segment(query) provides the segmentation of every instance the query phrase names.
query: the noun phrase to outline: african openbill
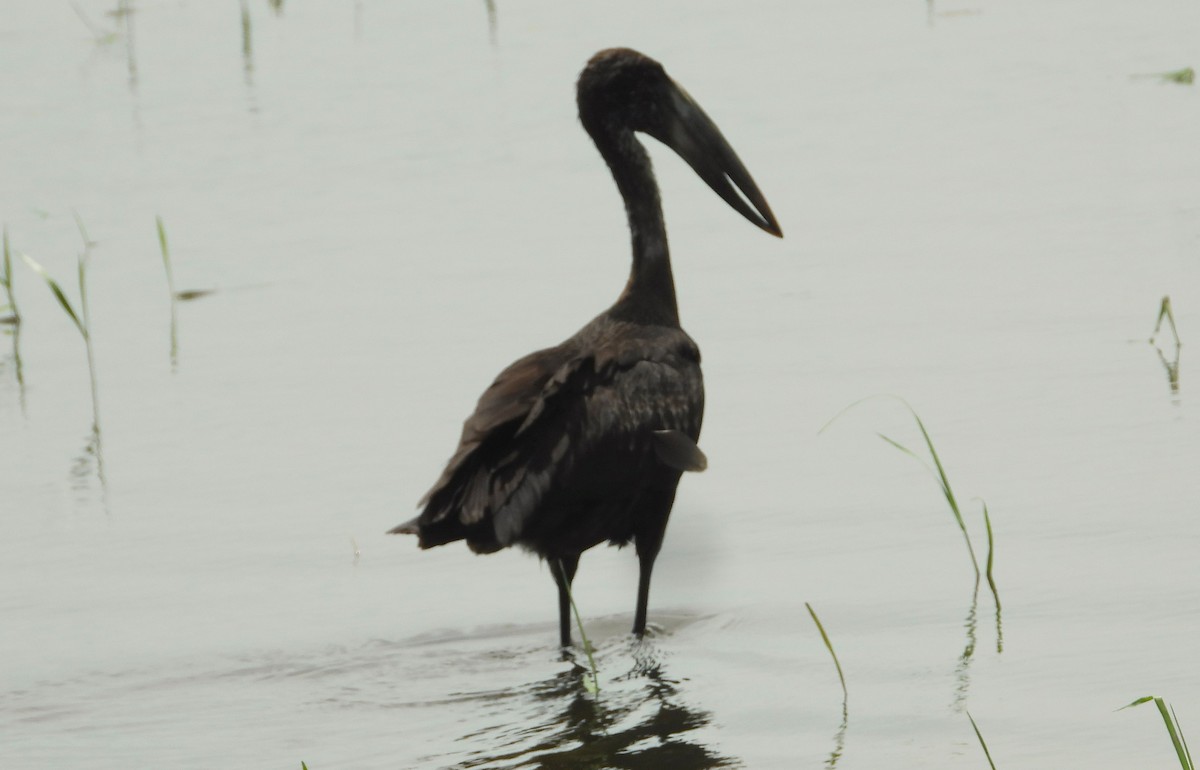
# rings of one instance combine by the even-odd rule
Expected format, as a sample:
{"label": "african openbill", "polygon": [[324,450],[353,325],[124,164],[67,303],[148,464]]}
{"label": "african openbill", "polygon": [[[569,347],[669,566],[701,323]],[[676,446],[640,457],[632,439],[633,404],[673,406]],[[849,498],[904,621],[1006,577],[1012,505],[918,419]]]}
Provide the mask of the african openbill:
{"label": "african openbill", "polygon": [[476,553],[489,553],[518,544],[546,559],[558,587],[561,643],[571,644],[568,591],[582,552],[604,541],[618,546],[634,542],[641,569],[633,633],[644,634],[652,568],[660,549],[681,473],[705,469],[706,458],[697,445],[705,403],[699,350],[680,325],[658,188],[648,155],[634,133],[646,132],[678,153],[721,198],[757,226],[776,236],[783,235],[764,197],[715,124],[655,60],[628,48],[599,51],[588,63],[577,82],[577,103],[581,122],[609,166],[624,201],[632,236],[632,269],[627,285],[615,303],[562,344],[526,355],[505,369],[482,395],[443,474],[421,502],[421,515],[390,532],[417,535],[422,549],[464,539]]}

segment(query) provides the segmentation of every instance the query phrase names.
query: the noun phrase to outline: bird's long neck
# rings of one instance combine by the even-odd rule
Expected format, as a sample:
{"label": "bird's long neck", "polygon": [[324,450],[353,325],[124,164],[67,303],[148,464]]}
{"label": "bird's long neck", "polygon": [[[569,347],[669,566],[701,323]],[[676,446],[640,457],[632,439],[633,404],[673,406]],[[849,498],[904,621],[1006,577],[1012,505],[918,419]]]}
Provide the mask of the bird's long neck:
{"label": "bird's long neck", "polygon": [[610,168],[625,204],[632,241],[632,265],[629,280],[617,303],[609,310],[612,316],[637,322],[679,326],[679,316],[659,191],[648,154],[632,132],[624,128],[593,138]]}

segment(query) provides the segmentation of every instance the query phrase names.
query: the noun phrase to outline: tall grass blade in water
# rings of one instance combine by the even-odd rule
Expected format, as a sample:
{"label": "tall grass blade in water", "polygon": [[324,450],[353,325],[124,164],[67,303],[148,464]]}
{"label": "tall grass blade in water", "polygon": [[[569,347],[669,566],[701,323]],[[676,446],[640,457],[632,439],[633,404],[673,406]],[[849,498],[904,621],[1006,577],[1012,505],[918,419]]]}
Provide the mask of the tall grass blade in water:
{"label": "tall grass blade in water", "polygon": [[27,254],[22,253],[21,257],[32,270],[43,278],[63,309],[68,315],[81,335],[86,340],[87,332],[67,297],[60,286],[46,271],[42,266]]}
{"label": "tall grass blade in water", "polygon": [[0,282],[5,288],[8,304],[0,309],[8,314],[0,317],[0,323],[16,325],[20,323],[20,315],[15,298],[13,286],[13,276],[10,245],[7,227],[3,228],[3,274],[0,278]]}
{"label": "tall grass blade in water", "polygon": [[1003,652],[1003,640],[1001,620],[1001,613],[1002,609],[995,580],[993,575],[994,553],[994,538],[989,513],[986,502],[982,502],[984,519],[988,541],[988,549],[986,565],[986,578],[994,598],[996,611],[997,649],[998,653]]}
{"label": "tall grass blade in water", "polygon": [[834,738],[834,748],[826,762],[826,767],[833,770],[844,751],[845,737],[848,726],[848,692],[843,671],[830,639],[815,611],[809,602],[805,602],[805,606],[818,630],[827,649],[830,653],[836,668],[843,691],[842,719]]}
{"label": "tall grass blade in water", "polygon": [[1157,707],[1165,725],[1174,747],[1182,770],[1195,770],[1194,764],[1174,711],[1173,707],[1168,708],[1162,697],[1157,696],[1145,696],[1135,700],[1118,710],[1130,708],[1152,701]]}
{"label": "tall grass blade in water", "polygon": [[1159,312],[1154,330],[1149,341],[1153,344],[1158,335],[1165,317],[1168,322],[1177,347],[1181,347],[1181,343],[1173,314],[1170,297],[1169,295],[1162,298]]}
{"label": "tall grass blade in water", "polygon": [[[980,571],[977,559],[972,545],[956,498],[942,463],[930,436],[923,422],[913,408],[905,402],[906,405],[917,423],[936,468],[936,476],[944,496],[963,535],[969,554],[975,574],[976,585],[980,579]],[[893,446],[920,461],[919,457],[913,452],[887,436],[879,434],[881,438]]]}
{"label": "tall grass blade in water", "polygon": [[94,243],[89,237],[83,222],[78,213],[73,212],[83,243],[83,251],[78,255],[77,264],[81,316],[82,320],[81,329],[84,339],[89,371],[93,404],[93,432],[99,458],[100,432],[98,393],[94,353],[90,331],[90,317],[86,273],[91,248]]}
{"label": "tall grass blade in water", "polygon": [[996,770],[996,767],[991,757],[989,749],[975,721],[968,711],[967,715],[970,722],[992,770]]}
{"label": "tall grass blade in water", "polygon": [[[931,468],[923,459],[910,449],[883,434],[877,434],[884,441],[918,461],[928,469],[937,481],[963,536],[974,571],[976,587],[980,581],[981,573],[976,555],[970,540],[961,511],[945,470],[927,429],[914,408],[903,397],[887,396],[898,400],[907,408],[917,423],[935,465]],[[879,396],[871,396],[852,403],[828,421],[817,433],[822,432],[849,410],[870,399]]]}
{"label": "tall grass blade in water", "polygon": [[821,636],[824,643],[831,655],[843,689],[844,705],[848,702],[848,691],[845,680],[843,670],[833,647],[831,641],[818,617],[810,603],[805,602],[806,607]]}
{"label": "tall grass blade in water", "polygon": [[560,560],[556,560],[554,563],[563,575],[569,601],[576,620],[585,653],[588,659],[590,670],[590,675],[586,674],[583,679],[585,688],[589,693],[594,694],[599,693],[598,674],[593,654],[593,648],[586,635],[580,614],[573,597],[570,581],[566,579],[566,569]]}
{"label": "tall grass blade in water", "polygon": [[156,215],[156,224],[159,243],[165,271],[169,294],[171,315],[170,330],[170,359],[173,370],[178,366],[177,306],[177,299],[178,295],[175,286],[168,242],[164,224],[161,217]]}
{"label": "tall grass blade in water", "polygon": [[[932,466],[912,450],[886,435],[877,434],[885,442],[914,459],[926,468],[937,482],[963,536],[973,568],[975,577],[972,600],[967,622],[968,641],[959,665],[960,685],[959,689],[960,699],[965,697],[966,673],[975,645],[975,619],[976,599],[981,578],[980,567],[956,496],[950,483],[947,473],[925,424],[912,406],[904,399],[894,395],[884,394],[889,398],[900,401],[908,410],[917,424],[933,462]],[[1001,620],[1001,604],[993,572],[994,562],[994,536],[987,507],[984,502],[983,510],[988,542],[986,573],[989,587],[995,600],[996,612],[997,652],[1003,652],[1003,642]],[[871,396],[852,403],[828,421],[818,433],[824,432],[830,425],[851,409],[866,401],[880,396]]]}
{"label": "tall grass blade in water", "polygon": [[[29,267],[42,277],[64,311],[74,324],[84,342],[87,357],[93,408],[93,440],[97,448],[97,455],[99,459],[100,427],[95,361],[90,330],[90,322],[86,275],[88,258],[92,244],[81,220],[76,213],[75,217],[85,248],[78,256],[77,272],[80,296],[79,313],[75,309],[58,282],[54,280],[40,264],[26,254],[20,254]],[[103,486],[103,474],[98,461],[98,468]]]}

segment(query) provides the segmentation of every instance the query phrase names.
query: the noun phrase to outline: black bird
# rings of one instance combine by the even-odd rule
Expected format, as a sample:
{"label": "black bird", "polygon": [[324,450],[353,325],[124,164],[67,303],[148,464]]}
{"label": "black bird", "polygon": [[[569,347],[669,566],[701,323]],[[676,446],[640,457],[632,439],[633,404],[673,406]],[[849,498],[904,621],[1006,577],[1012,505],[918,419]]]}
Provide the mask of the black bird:
{"label": "black bird", "polygon": [[652,568],[661,545],[682,471],[702,471],[708,462],[697,445],[705,403],[698,347],[680,325],[658,188],[647,153],[633,133],[643,131],[676,151],[719,196],[758,227],[781,238],[781,230],[761,192],[714,123],[656,61],[631,49],[615,48],[596,53],[579,76],[577,98],[580,120],[610,168],[624,201],[632,236],[632,270],[627,284],[616,303],[560,345],[528,354],[505,369],[481,397],[443,474],[421,502],[421,515],[389,532],[418,535],[421,549],[464,539],[476,553],[489,553],[517,544],[545,558],[558,587],[561,644],[570,645],[569,591],[582,552],[606,540],[619,547],[633,540],[641,568],[633,633],[644,633]]}

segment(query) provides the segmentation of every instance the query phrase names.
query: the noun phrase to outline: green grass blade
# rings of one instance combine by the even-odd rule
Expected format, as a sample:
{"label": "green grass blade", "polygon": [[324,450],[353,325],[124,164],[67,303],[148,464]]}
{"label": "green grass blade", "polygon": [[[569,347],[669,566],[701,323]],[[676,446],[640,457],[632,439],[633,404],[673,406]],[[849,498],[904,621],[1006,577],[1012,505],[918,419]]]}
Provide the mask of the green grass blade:
{"label": "green grass blade", "polygon": [[992,770],[996,770],[996,767],[991,757],[989,749],[975,721],[967,710],[967,715],[969,719],[977,737]]}
{"label": "green grass blade", "polygon": [[1117,710],[1122,710],[1138,706],[1151,701],[1155,703],[1168,732],[1180,763],[1182,770],[1195,770],[1186,742],[1177,726],[1177,722],[1173,716],[1174,712],[1173,708],[1169,709],[1167,705],[1161,697],[1151,695],[1139,698]]}
{"label": "green grass blade", "polygon": [[931,456],[935,464],[943,493],[962,532],[974,568],[977,584],[980,576],[979,565],[962,516],[954,494],[942,463],[929,434],[922,420],[913,408],[905,402],[913,416],[925,440]]}
{"label": "green grass blade", "polygon": [[6,289],[11,291],[11,261],[9,239],[6,225],[3,229],[3,274],[0,278],[0,284],[4,285]]}
{"label": "green grass blade", "polygon": [[592,650],[592,646],[586,635],[580,614],[573,598],[573,594],[569,580],[566,580],[566,574],[565,567],[560,559],[555,561],[563,577],[570,605],[575,618],[585,652],[587,656],[590,668],[590,678],[584,677],[584,688],[590,693],[594,694],[599,693],[598,674]]}
{"label": "green grass blade", "polygon": [[988,544],[988,548],[986,564],[986,578],[994,596],[997,613],[1001,610],[1001,605],[995,580],[993,575],[994,557],[994,538],[988,508],[986,502],[983,502],[983,512]]}
{"label": "green grass blade", "polygon": [[844,704],[848,699],[848,692],[842,668],[832,644],[822,624],[810,603],[805,602],[806,607],[832,657],[843,689],[844,699]]}
{"label": "green grass blade", "polygon": [[173,300],[176,296],[176,292],[167,236],[164,224],[161,216],[156,216],[156,225],[161,254],[167,279],[169,291]]}
{"label": "green grass blade", "polygon": [[80,317],[82,321],[86,337],[86,331],[90,328],[86,287],[86,254],[80,254],[77,261],[77,276],[80,295]]}
{"label": "green grass blade", "polygon": [[62,307],[71,319],[82,336],[87,340],[87,331],[59,284],[51,277],[41,265],[26,254],[22,253],[20,255],[30,268],[43,278]]}
{"label": "green grass blade", "polygon": [[875,434],[884,441],[895,448],[904,453],[916,461],[920,463],[936,478],[936,474],[933,468],[914,452],[908,448],[887,436],[881,433]]}
{"label": "green grass blade", "polygon": [[1193,766],[1184,745],[1180,734],[1176,727],[1174,720],[1164,701],[1161,697],[1155,697],[1155,703],[1167,729],[1183,770],[1193,770]]}
{"label": "green grass blade", "polygon": [[979,564],[955,495],[949,481],[947,474],[925,425],[911,404],[901,397],[891,394],[878,394],[857,400],[841,410],[821,427],[818,434],[823,432],[844,414],[864,402],[875,398],[886,397],[897,400],[907,408],[918,425],[934,464],[933,469],[911,450],[883,434],[876,434],[895,448],[920,461],[934,475],[963,535],[975,575],[976,589],[981,578]]}
{"label": "green grass blade", "polygon": [[11,312],[13,323],[20,323],[20,315],[15,298],[13,283],[13,273],[11,259],[11,251],[7,228],[6,225],[3,229],[3,276],[0,281],[4,285],[8,299],[7,306]]}
{"label": "green grass blade", "polygon": [[825,423],[818,431],[818,435],[822,434],[828,428],[845,414],[859,405],[867,401],[883,397],[900,398],[890,394],[876,394],[874,395],[865,397],[850,404],[842,409]]}
{"label": "green grass blade", "polygon": [[1179,70],[1165,73],[1162,76],[1164,80],[1181,84],[1192,84],[1195,80],[1195,71],[1189,66]]}
{"label": "green grass blade", "polygon": [[1153,700],[1154,700],[1155,696],[1145,696],[1140,698],[1139,698],[1128,704],[1124,706],[1119,708],[1118,711],[1123,710],[1137,706]]}
{"label": "green grass blade", "polygon": [[1170,707],[1171,715],[1178,731],[1178,736],[1183,748],[1188,764],[1188,766],[1194,769],[1194,763],[1190,754],[1190,750],[1188,746],[1178,719],[1173,706]]}
{"label": "green grass blade", "polygon": [[75,221],[84,245],[85,252],[90,250],[95,244],[95,242],[91,240],[87,232],[82,219],[76,210],[72,210],[72,214]]}

